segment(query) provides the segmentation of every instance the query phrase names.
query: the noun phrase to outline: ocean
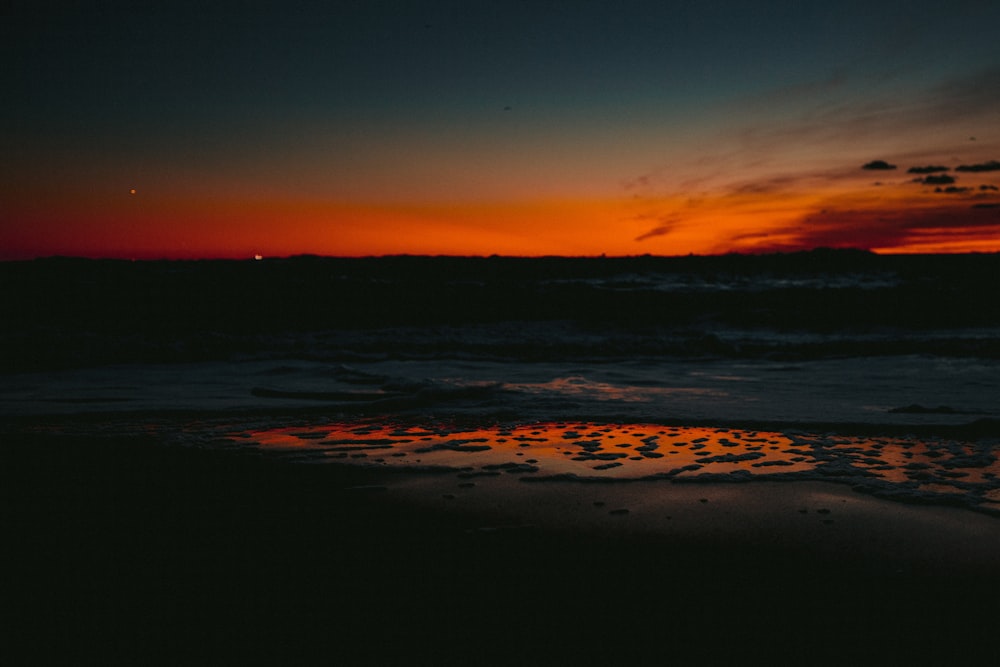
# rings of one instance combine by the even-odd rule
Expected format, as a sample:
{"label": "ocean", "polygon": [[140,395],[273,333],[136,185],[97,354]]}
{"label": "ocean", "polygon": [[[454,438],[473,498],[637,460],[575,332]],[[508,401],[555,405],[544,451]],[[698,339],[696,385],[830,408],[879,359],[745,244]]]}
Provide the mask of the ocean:
{"label": "ocean", "polygon": [[990,292],[1000,268],[997,255],[883,256],[855,250],[821,251],[761,256],[588,258],[425,257],[345,258],[300,257],[241,261],[121,261],[57,258],[0,264],[3,322],[0,326],[0,427],[8,438],[21,434],[144,435],[178,446],[247,451],[289,462],[454,471],[466,475],[516,475],[522,482],[699,481],[819,480],[839,482],[896,501],[953,505],[1000,515],[1000,302]]}

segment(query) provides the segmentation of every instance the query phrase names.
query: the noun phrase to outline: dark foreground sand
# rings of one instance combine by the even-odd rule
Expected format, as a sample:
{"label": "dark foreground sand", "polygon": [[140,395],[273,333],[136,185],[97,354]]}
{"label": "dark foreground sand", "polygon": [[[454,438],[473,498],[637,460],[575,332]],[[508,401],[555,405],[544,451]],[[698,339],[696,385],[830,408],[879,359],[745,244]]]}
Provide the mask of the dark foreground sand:
{"label": "dark foreground sand", "polygon": [[452,475],[415,475],[332,466],[280,464],[234,453],[167,448],[143,440],[23,437],[0,448],[5,543],[3,598],[11,623],[0,664],[665,664],[739,664],[762,658],[772,664],[961,664],[994,654],[1000,606],[1000,520],[962,510],[902,505],[859,495],[845,487],[815,483],[751,483],[735,485],[522,483],[511,477],[458,483]]}

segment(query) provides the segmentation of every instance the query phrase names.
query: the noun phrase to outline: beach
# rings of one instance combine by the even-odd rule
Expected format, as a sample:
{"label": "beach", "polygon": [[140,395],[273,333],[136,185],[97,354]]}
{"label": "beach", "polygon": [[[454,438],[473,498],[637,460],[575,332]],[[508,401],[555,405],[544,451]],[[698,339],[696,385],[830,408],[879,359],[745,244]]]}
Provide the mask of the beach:
{"label": "beach", "polygon": [[94,262],[58,259],[1,265],[4,363],[0,373],[0,442],[6,610],[12,618],[3,664],[136,664],[735,664],[959,664],[993,649],[1000,589],[999,311],[975,295],[992,273],[996,258],[889,257],[830,251],[773,257],[536,259],[472,258],[295,259],[253,262]]}
{"label": "beach", "polygon": [[0,269],[0,667],[313,667],[837,666],[978,667],[999,662],[1000,609],[1000,2],[451,2],[433,1],[65,3],[2,1]]}
{"label": "beach", "polygon": [[642,664],[681,660],[689,664],[714,664],[757,657],[779,663],[856,664],[928,664],[971,657],[992,644],[1000,535],[995,518],[954,508],[905,505],[854,492],[845,486],[820,482],[700,483],[525,484],[508,476],[469,483],[451,474],[417,474],[345,465],[276,464],[254,456],[167,447],[151,441],[38,438],[4,446],[5,505],[13,562],[8,562],[19,640],[27,640],[33,662],[256,664],[307,662],[314,664],[596,663],[612,659]]}

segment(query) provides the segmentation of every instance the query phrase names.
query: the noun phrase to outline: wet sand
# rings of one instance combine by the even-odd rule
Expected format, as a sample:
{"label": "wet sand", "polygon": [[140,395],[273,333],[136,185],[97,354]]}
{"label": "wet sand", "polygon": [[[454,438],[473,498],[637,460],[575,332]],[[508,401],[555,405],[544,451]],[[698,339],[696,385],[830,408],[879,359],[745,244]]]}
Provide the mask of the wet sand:
{"label": "wet sand", "polygon": [[990,577],[1000,570],[1000,520],[954,508],[909,505],[880,499],[853,491],[849,486],[820,482],[677,483],[652,481],[591,484],[576,482],[527,483],[510,477],[480,479],[472,483],[440,476],[411,476],[385,487],[399,502],[460,516],[471,525],[468,531],[536,530],[560,534],[662,542],[667,551],[673,541],[723,553],[733,548],[773,550],[784,559],[795,553],[804,561],[837,561],[840,569],[849,568],[859,574],[892,577],[911,575]]}
{"label": "wet sand", "polygon": [[964,662],[994,644],[1000,577],[1000,520],[965,510],[899,504],[855,493],[847,487],[815,482],[759,482],[736,484],[522,482],[510,475],[483,479],[333,465],[292,465],[238,453],[165,447],[143,439],[23,436],[2,446],[3,518],[8,541],[4,600],[17,621],[4,651],[29,650],[34,663],[175,664],[720,664],[759,658],[774,664],[933,664]]}

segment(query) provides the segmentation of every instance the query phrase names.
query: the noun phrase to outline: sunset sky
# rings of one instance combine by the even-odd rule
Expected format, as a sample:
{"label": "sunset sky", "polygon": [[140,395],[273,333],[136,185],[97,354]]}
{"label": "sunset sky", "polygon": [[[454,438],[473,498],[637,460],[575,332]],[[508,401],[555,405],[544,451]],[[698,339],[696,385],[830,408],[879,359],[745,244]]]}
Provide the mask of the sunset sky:
{"label": "sunset sky", "polygon": [[1000,251],[1000,4],[996,0],[821,2],[664,2],[521,0],[438,2],[252,2],[77,3],[13,0],[0,8],[0,85],[0,260],[60,255],[143,258],[417,254],[612,255],[759,252],[829,246],[904,252]]}

